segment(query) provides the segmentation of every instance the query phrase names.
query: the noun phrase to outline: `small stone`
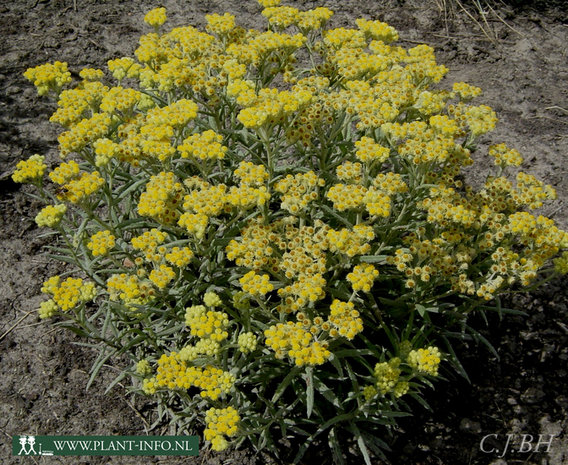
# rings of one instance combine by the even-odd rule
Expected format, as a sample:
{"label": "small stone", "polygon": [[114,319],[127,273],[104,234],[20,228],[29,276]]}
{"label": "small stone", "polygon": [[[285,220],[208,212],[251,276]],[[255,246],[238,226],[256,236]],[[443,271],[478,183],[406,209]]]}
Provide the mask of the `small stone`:
{"label": "small stone", "polygon": [[480,423],[467,418],[463,418],[460,423],[459,427],[461,431],[477,434],[481,432],[481,427]]}
{"label": "small stone", "polygon": [[503,459],[499,459],[490,463],[490,465],[507,465],[507,462]]}
{"label": "small stone", "polygon": [[546,395],[545,394],[542,390],[535,387],[529,387],[521,396],[521,400],[526,403],[531,404],[537,403],[541,401]]}
{"label": "small stone", "polygon": [[568,397],[564,395],[559,395],[555,400],[555,401],[561,408],[568,409]]}
{"label": "small stone", "polygon": [[517,402],[515,398],[514,397],[510,397],[507,399],[507,403],[512,406],[518,405],[517,404]]}

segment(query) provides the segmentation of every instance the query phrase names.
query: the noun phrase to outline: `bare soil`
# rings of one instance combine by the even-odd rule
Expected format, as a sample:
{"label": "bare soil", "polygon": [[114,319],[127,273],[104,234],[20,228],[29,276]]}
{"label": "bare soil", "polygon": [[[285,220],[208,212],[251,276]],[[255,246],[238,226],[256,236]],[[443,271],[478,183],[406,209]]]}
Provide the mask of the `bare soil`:
{"label": "bare soil", "polygon": [[[150,1],[96,0],[20,0],[0,3],[0,25],[4,35],[0,45],[0,301],[0,463],[177,464],[275,464],[279,462],[246,449],[220,454],[203,453],[198,458],[15,458],[11,457],[11,436],[21,434],[54,435],[166,434],[166,425],[149,432],[148,423],[153,406],[151,400],[128,394],[125,386],[118,385],[105,394],[106,387],[118,370],[110,363],[89,389],[85,390],[94,354],[72,335],[37,319],[41,282],[63,269],[41,254],[47,240],[32,222],[38,207],[9,177],[17,161],[35,153],[47,154],[52,164],[56,161],[58,129],[47,121],[55,106],[37,97],[35,89],[21,75],[29,67],[55,60],[67,61],[74,72],[86,66],[101,67],[110,59],[133,54],[139,36],[147,31],[141,19],[146,11],[158,5]],[[427,395],[433,411],[416,408],[416,416],[401,423],[388,456],[392,464],[520,464],[559,465],[568,463],[568,397],[567,386],[568,334],[568,279],[555,281],[535,292],[510,297],[507,306],[525,310],[529,316],[500,319],[490,314],[488,327],[478,321],[486,338],[496,347],[499,358],[483,347],[464,343],[457,349],[472,382],[451,374]],[[526,156],[523,168],[555,186],[560,200],[543,212],[567,228],[568,183],[566,179],[568,160],[568,7],[565,1],[480,1],[485,10],[478,12],[473,2],[461,1],[468,14],[453,0],[329,0],[323,1],[287,0],[283,3],[305,9],[325,5],[336,11],[333,26],[349,26],[359,16],[386,21],[399,30],[403,46],[426,42],[437,50],[439,61],[450,68],[448,83],[463,80],[485,89],[480,100],[496,109],[501,121],[487,143],[505,142]],[[228,11],[237,15],[242,25],[261,28],[257,1],[203,0],[161,0],[160,5],[167,7],[170,27],[187,24],[204,27],[204,14]],[[479,162],[468,175],[476,183],[489,165],[480,146]],[[329,453],[321,446],[305,462],[329,463]],[[536,437],[530,452],[518,452],[522,433]],[[537,435],[555,435],[549,449],[542,445],[535,453]],[[507,433],[512,435],[512,450],[502,453]],[[484,451],[479,447],[484,435],[497,435],[484,443]]]}

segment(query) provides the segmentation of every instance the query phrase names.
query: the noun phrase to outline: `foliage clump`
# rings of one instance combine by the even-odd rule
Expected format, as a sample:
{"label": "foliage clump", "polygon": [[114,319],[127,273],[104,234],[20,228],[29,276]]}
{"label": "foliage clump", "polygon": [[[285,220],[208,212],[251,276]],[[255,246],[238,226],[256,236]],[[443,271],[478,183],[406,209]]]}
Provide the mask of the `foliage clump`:
{"label": "foliage clump", "polygon": [[[114,354],[127,354],[134,363],[122,373],[133,375],[135,390],[156,397],[161,415],[168,413],[183,431],[203,423],[205,440],[217,451],[247,439],[257,448],[269,447],[274,453],[279,436],[303,438],[296,460],[315,438],[326,436],[340,462],[340,439],[348,430],[368,464],[369,449],[381,455],[384,430],[423,401],[422,392],[438,374],[442,360],[459,367],[449,340],[452,335],[475,336],[467,315],[488,310],[487,302],[514,286],[529,286],[552,269],[548,264],[568,245],[568,234],[534,211],[555,196],[553,188],[519,170],[523,157],[503,143],[489,147],[496,166],[478,190],[464,183],[462,169],[470,165],[477,138],[493,129],[498,119],[490,107],[472,103],[482,90],[461,81],[448,90],[438,85],[449,70],[435,62],[434,50],[425,44],[408,49],[392,44],[399,38],[395,29],[382,22],[358,18],[355,29],[326,27],[333,11],[322,7],[307,11],[279,6],[279,0],[259,0],[268,23],[266,31],[241,28],[232,14],[207,15],[207,33],[187,25],[164,32],[165,8],[152,9],[144,19],[156,30],[141,37],[135,56],[108,61],[107,70],[84,68],[73,86],[65,62],[43,65],[25,72],[41,95],[52,92],[59,100],[51,120],[65,128],[59,137],[61,163],[48,171],[44,157],[36,155],[18,164],[13,181],[36,184],[46,205],[36,218],[37,225],[50,228],[59,240],[52,250],[54,258],[73,264],[68,277],[52,276],[41,289],[50,299],[41,304],[40,318],[57,317],[60,323],[95,341],[102,349],[93,374]],[[565,255],[555,260],[558,271],[567,270]]]}

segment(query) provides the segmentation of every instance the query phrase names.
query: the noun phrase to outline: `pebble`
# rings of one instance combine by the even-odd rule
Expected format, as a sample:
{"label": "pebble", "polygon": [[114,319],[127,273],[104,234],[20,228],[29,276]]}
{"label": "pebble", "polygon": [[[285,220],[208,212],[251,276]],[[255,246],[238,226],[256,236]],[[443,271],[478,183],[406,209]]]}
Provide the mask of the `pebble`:
{"label": "pebble", "polygon": [[546,395],[541,389],[534,387],[529,387],[521,396],[521,400],[526,403],[531,404],[537,403],[541,401]]}
{"label": "pebble", "polygon": [[480,423],[467,418],[463,418],[460,423],[459,429],[462,431],[477,434],[481,432],[481,427]]}
{"label": "pebble", "polygon": [[503,459],[499,459],[490,463],[490,465],[507,465],[507,462]]}

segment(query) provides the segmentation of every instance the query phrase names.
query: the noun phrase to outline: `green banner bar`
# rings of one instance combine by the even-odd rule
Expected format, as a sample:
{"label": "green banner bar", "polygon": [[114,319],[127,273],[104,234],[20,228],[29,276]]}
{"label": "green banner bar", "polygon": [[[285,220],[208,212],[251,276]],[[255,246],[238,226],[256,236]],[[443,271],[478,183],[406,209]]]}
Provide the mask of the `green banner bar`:
{"label": "green banner bar", "polygon": [[199,436],[42,436],[22,435],[12,437],[12,453],[16,456],[120,456],[126,455],[135,456],[197,456],[199,452]]}

